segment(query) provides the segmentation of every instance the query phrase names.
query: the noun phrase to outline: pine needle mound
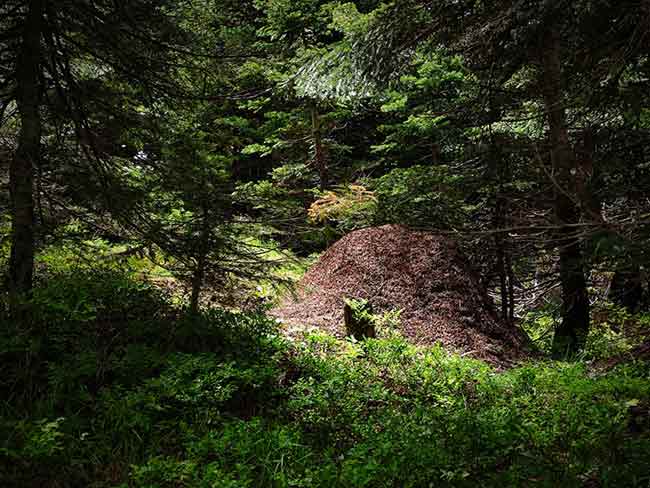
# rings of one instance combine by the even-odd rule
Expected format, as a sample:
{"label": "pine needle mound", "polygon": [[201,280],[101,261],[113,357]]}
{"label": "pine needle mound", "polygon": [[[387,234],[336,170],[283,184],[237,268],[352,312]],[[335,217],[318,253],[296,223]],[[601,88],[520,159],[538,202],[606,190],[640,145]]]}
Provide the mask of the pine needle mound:
{"label": "pine needle mound", "polygon": [[381,227],[367,228],[350,233],[331,246],[299,282],[297,292],[274,310],[274,314],[289,326],[313,326],[324,329],[340,337],[344,336],[343,314],[344,298],[368,299],[375,312],[399,309],[401,313],[401,332],[414,343],[420,345],[432,345],[439,341],[443,346],[460,353],[483,359],[497,366],[507,366],[525,357],[525,335],[519,329],[502,324],[498,319],[492,302],[455,242],[449,238],[422,231],[415,231],[399,225],[386,225]]}

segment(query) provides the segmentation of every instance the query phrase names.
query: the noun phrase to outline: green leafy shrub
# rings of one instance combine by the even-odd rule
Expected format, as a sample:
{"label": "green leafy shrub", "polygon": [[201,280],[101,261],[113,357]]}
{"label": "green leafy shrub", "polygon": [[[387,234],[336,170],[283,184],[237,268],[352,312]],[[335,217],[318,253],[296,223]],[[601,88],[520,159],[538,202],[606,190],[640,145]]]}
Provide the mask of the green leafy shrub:
{"label": "green leafy shrub", "polygon": [[[624,308],[608,303],[604,303],[592,309],[589,332],[581,358],[588,361],[603,360],[628,353],[636,346],[641,344],[650,331],[650,314],[631,314]],[[522,326],[537,348],[547,354],[551,353],[553,336],[555,328],[560,321],[557,308],[551,306],[529,312],[523,321]]]}
{"label": "green leafy shrub", "polygon": [[[53,276],[36,287],[27,320],[17,323],[6,317],[0,317],[0,388],[2,393],[0,439],[7,439],[1,447],[0,475],[17,479],[18,486],[27,483],[35,462],[44,468],[45,478],[75,480],[82,484],[99,475],[94,471],[127,472],[127,464],[143,459],[149,453],[170,448],[180,436],[179,419],[185,422],[210,425],[229,414],[250,416],[257,406],[266,407],[277,392],[283,341],[278,337],[276,321],[260,314],[245,314],[215,310],[199,315],[187,314],[168,305],[163,295],[150,285],[133,279],[129,274],[104,270],[76,270]],[[39,431],[36,419],[66,417],[61,425],[48,420]],[[100,467],[100,459],[116,459],[114,465]],[[68,463],[77,458],[75,469]],[[44,453],[36,457],[37,447]]]}
{"label": "green leafy shrub", "polygon": [[132,477],[135,486],[178,486],[182,484],[189,486],[247,487],[270,486],[290,486],[299,487],[322,486],[333,486],[336,479],[336,469],[332,462],[319,458],[317,453],[302,440],[301,434],[295,427],[266,422],[260,418],[254,418],[248,421],[234,421],[226,424],[222,430],[209,432],[205,436],[188,438],[185,445],[184,461],[177,458],[154,458],[143,465],[134,467]]}
{"label": "green leafy shrub", "polygon": [[65,436],[61,429],[61,425],[65,420],[64,418],[31,420],[31,419],[10,420],[3,417],[0,428],[0,481],[5,477],[5,486],[27,486],[30,482],[38,485],[40,480],[46,480],[50,471],[65,460]]}
{"label": "green leafy shrub", "polygon": [[[598,376],[585,363],[533,362],[499,374],[480,361],[449,354],[442,347],[418,348],[396,334],[360,342],[338,340],[323,334],[313,334],[292,346],[280,336],[276,321],[263,315],[214,310],[195,315],[168,308],[156,292],[143,285],[105,276],[103,284],[85,282],[82,275],[61,280],[83,290],[37,290],[37,311],[26,329],[5,322],[0,350],[4,401],[0,405],[0,478],[3,486],[275,487],[566,486],[646,486],[650,480],[650,417],[650,370],[641,363],[626,364]],[[106,350],[98,336],[99,325],[119,330]]]}
{"label": "green leafy shrub", "polygon": [[629,435],[630,406],[642,403],[650,393],[647,379],[634,373],[618,371],[599,378],[590,378],[582,364],[534,363],[498,375],[481,362],[450,355],[440,348],[421,350],[396,337],[349,344],[335,356],[324,355],[320,341],[307,341],[304,351],[292,360],[302,374],[288,389],[288,396],[276,396],[273,400],[275,407],[257,418],[225,421],[199,429],[188,424],[183,453],[154,458],[133,468],[132,478],[137,486],[203,486],[211,482],[219,486],[355,486],[362,487],[477,486],[579,486],[596,481],[605,486],[643,486],[650,478],[650,466],[642,454],[650,447],[649,434]]}
{"label": "green leafy shrub", "polygon": [[555,327],[559,323],[560,319],[558,314],[559,310],[557,304],[553,303],[543,307],[529,311],[524,317],[521,325],[533,344],[542,352],[548,355],[552,352],[552,344]]}
{"label": "green leafy shrub", "polygon": [[603,360],[628,353],[635,347],[642,343],[650,333],[650,314],[632,314],[623,307],[617,306],[609,303],[605,303],[596,308],[592,313],[591,325],[584,352],[584,358],[590,360]]}

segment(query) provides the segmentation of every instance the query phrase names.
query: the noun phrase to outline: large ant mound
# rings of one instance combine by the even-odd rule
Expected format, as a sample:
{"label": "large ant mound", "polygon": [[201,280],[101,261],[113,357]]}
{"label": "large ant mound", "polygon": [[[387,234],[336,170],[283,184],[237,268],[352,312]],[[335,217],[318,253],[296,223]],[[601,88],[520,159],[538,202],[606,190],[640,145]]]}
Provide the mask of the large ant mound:
{"label": "large ant mound", "polygon": [[396,225],[388,225],[380,227],[363,229],[350,233],[331,246],[299,282],[296,295],[288,299],[274,311],[274,315],[293,326],[315,326],[327,330],[340,337],[346,332],[343,323],[344,298],[367,299],[375,312],[401,309],[401,331],[411,342],[421,345],[431,345],[437,342],[462,354],[483,359],[498,366],[506,366],[525,356],[525,335],[518,328],[505,325],[498,320],[493,304],[453,239]]}

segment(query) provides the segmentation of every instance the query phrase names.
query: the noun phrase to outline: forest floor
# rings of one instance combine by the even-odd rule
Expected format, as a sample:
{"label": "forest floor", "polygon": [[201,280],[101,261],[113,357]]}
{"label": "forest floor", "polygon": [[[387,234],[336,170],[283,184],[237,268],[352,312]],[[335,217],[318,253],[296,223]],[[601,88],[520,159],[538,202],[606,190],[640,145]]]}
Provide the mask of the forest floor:
{"label": "forest floor", "polygon": [[[120,270],[71,269],[39,282],[34,297],[32,323],[20,324],[0,314],[0,439],[0,486],[157,488],[202,487],[332,488],[561,486],[566,487],[647,487],[650,480],[650,362],[626,360],[599,371],[590,367],[594,358],[608,359],[631,347],[613,348],[626,337],[607,326],[594,330],[583,359],[571,363],[534,358],[502,371],[478,359],[451,353],[439,345],[415,345],[396,329],[385,329],[379,338],[361,341],[341,340],[319,328],[289,342],[277,322],[260,311],[238,312],[209,307],[197,315],[188,313],[159,288]],[[610,313],[617,330],[631,321]],[[650,316],[638,316],[633,321],[648,325]]]}
{"label": "forest floor", "polygon": [[[523,348],[516,361],[502,330],[465,260],[446,238],[383,227],[351,234],[337,243],[302,275],[307,263],[281,271],[298,281],[295,320],[280,324],[260,307],[242,310],[206,306],[197,316],[185,309],[185,291],[173,277],[132,256],[127,266],[91,267],[68,248],[43,255],[29,323],[19,323],[0,313],[0,487],[198,487],[334,487],[349,488],[514,486],[647,487],[650,480],[650,364],[642,333],[650,330],[650,314],[632,315],[613,307],[598,311],[583,355],[574,362],[552,361],[545,354],[552,316],[542,310],[524,324],[540,352],[529,356]],[[374,303],[379,337],[361,341],[343,339],[340,318],[343,297],[366,298]],[[263,281],[251,289],[273,298]],[[472,351],[484,345],[493,349],[479,358]],[[454,335],[455,326],[468,328],[469,333]],[[421,327],[431,317],[437,327]]]}

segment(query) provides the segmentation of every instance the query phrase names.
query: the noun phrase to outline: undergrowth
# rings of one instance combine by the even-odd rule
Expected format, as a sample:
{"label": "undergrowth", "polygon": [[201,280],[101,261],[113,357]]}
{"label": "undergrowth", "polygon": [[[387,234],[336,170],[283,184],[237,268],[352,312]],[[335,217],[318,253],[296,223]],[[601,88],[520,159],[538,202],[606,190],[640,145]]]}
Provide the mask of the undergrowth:
{"label": "undergrowth", "polygon": [[482,362],[446,353],[442,348],[417,349],[393,333],[390,338],[351,342],[314,334],[291,344],[280,335],[275,321],[263,315],[212,310],[195,316],[174,307],[155,288],[109,270],[70,272],[41,283],[34,295],[30,317],[19,324],[4,318],[0,326],[0,482],[1,486],[240,487],[613,486],[647,486],[650,482],[650,371],[646,363],[629,363],[603,374],[590,373],[587,363],[533,362],[499,374]]}

